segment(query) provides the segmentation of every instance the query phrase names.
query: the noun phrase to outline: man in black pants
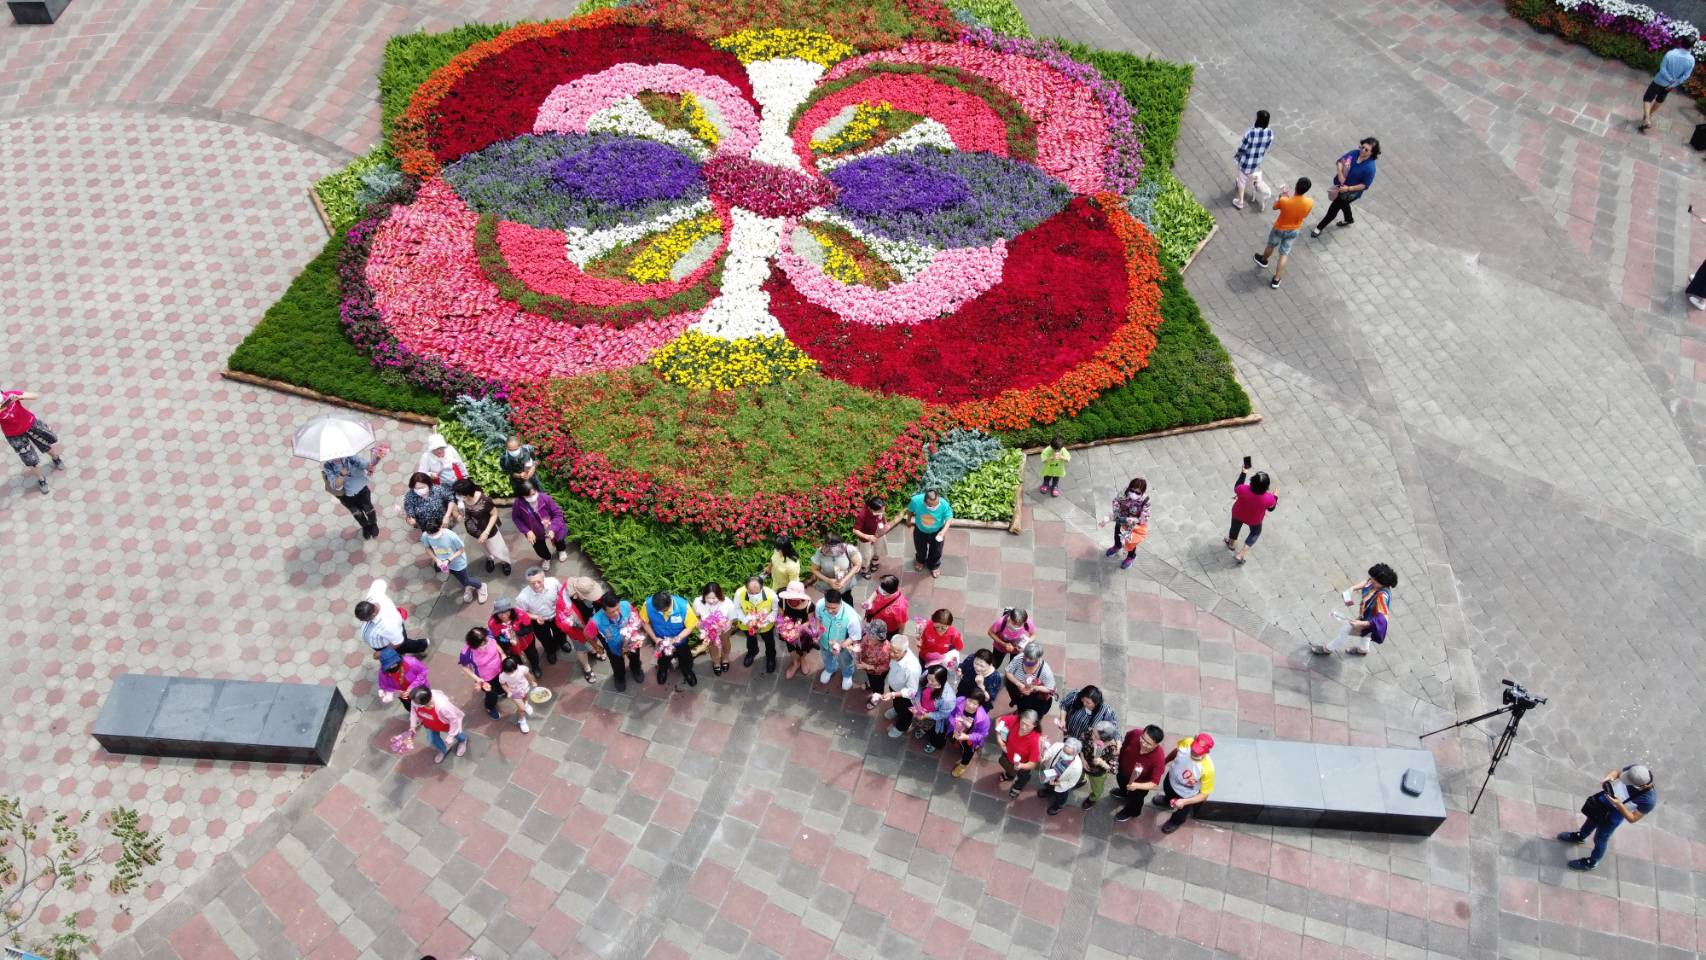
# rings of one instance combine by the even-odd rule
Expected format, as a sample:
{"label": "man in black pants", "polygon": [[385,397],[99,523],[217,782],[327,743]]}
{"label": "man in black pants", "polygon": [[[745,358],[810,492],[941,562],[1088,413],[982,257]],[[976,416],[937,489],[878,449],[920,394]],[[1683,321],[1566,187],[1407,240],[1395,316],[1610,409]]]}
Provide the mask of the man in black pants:
{"label": "man in black pants", "polygon": [[412,639],[408,637],[402,613],[388,597],[386,580],[376,578],[364,599],[355,605],[354,612],[356,619],[362,624],[359,630],[361,638],[377,658],[382,650],[388,647],[393,648],[400,654],[416,654],[425,652],[429,643],[426,638]]}
{"label": "man in black pants", "polygon": [[1138,815],[1149,792],[1158,788],[1166,768],[1165,750],[1160,746],[1165,736],[1161,727],[1151,724],[1142,728],[1129,731],[1122,742],[1118,763],[1117,777],[1118,783],[1111,796],[1123,801],[1123,805],[1113,818],[1118,822],[1124,822]]}

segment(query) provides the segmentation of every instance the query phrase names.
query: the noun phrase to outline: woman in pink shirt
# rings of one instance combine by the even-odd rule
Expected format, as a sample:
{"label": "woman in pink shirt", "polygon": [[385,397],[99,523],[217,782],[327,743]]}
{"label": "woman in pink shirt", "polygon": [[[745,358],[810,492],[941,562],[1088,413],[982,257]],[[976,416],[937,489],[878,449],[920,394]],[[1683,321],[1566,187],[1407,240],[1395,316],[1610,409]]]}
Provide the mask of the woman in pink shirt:
{"label": "woman in pink shirt", "polygon": [[[1260,537],[1266,515],[1277,507],[1277,494],[1270,492],[1270,478],[1265,472],[1259,471],[1249,475],[1250,461],[1246,458],[1234,486],[1234,499],[1230,529],[1224,544],[1229,551],[1235,551],[1235,561],[1241,565],[1245,563],[1250,550]],[[1249,525],[1249,533],[1241,549],[1235,543],[1244,525]]]}

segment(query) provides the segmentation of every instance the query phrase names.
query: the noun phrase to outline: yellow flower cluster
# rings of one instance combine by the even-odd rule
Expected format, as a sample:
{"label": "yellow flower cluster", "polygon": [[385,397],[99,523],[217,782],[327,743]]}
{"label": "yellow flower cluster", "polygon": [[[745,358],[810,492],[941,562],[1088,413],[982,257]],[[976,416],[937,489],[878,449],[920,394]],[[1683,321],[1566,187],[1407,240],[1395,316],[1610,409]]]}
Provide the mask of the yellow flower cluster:
{"label": "yellow flower cluster", "polygon": [[761,386],[790,379],[815,368],[816,363],[783,336],[756,337],[730,341],[689,330],[673,341],[655,350],[647,360],[664,380],[699,389],[724,390],[747,386]]}
{"label": "yellow flower cluster", "polygon": [[685,115],[689,133],[712,148],[716,147],[720,140],[720,134],[697,97],[691,92],[683,92],[681,96],[681,107]]}
{"label": "yellow flower cluster", "polygon": [[886,102],[874,104],[861,103],[856,106],[853,118],[836,134],[820,140],[813,140],[810,145],[813,152],[830,153],[865,142],[875,133],[893,110],[892,105]]}
{"label": "yellow flower cluster", "polygon": [[859,284],[865,282],[864,274],[856,260],[830,237],[819,231],[812,229],[811,234],[818,242],[824,250],[824,271],[832,278],[844,284]]}
{"label": "yellow flower cluster", "polygon": [[651,244],[635,258],[628,268],[628,275],[635,281],[641,283],[656,283],[668,280],[675,264],[697,242],[720,231],[722,226],[720,219],[714,212],[676,224],[655,238]]}
{"label": "yellow flower cluster", "polygon": [[854,48],[827,34],[812,31],[772,28],[764,29],[752,28],[713,41],[715,47],[732,53],[744,64],[765,60],[789,57],[800,59],[828,67],[855,54]]}

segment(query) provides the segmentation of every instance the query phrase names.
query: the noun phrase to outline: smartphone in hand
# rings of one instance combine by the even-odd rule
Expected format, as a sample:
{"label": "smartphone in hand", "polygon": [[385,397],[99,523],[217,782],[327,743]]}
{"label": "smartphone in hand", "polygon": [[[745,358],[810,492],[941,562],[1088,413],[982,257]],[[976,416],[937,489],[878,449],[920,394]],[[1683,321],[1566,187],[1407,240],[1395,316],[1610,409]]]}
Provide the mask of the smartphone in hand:
{"label": "smartphone in hand", "polygon": [[1242,458],[1242,466],[1244,470],[1248,470],[1252,468],[1253,462],[1251,456],[1247,455]]}

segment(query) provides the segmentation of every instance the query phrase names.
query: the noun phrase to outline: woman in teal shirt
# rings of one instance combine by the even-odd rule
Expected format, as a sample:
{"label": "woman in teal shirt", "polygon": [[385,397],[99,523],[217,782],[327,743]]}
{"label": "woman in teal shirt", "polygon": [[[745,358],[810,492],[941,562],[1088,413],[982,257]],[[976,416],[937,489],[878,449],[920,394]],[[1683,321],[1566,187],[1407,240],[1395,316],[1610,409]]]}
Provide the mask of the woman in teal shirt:
{"label": "woman in teal shirt", "polygon": [[913,540],[915,552],[914,570],[928,570],[933,578],[939,578],[946,532],[952,524],[953,512],[951,506],[936,488],[930,488],[912,497],[906,509],[913,527]]}

